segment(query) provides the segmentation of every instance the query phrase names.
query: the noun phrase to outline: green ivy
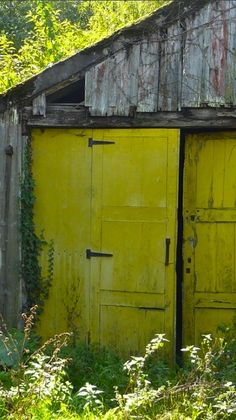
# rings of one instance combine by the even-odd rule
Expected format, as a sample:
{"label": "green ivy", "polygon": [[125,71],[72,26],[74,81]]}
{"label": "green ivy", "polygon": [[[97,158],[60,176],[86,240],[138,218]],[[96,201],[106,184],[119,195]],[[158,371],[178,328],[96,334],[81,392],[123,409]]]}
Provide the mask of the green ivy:
{"label": "green ivy", "polygon": [[[29,138],[25,148],[23,164],[23,175],[21,181],[21,192],[20,201],[21,213],[20,224],[22,251],[21,256],[21,275],[23,279],[27,296],[27,305],[26,309],[30,309],[33,305],[38,304],[38,313],[42,312],[45,300],[48,296],[50,286],[52,282],[53,274],[54,248],[53,241],[47,242],[44,238],[43,233],[39,236],[35,233],[34,212],[35,199],[34,190],[35,184],[32,172],[32,154],[31,139]],[[41,253],[44,247],[48,247],[48,268],[46,277],[42,277],[42,270],[39,261]]]}

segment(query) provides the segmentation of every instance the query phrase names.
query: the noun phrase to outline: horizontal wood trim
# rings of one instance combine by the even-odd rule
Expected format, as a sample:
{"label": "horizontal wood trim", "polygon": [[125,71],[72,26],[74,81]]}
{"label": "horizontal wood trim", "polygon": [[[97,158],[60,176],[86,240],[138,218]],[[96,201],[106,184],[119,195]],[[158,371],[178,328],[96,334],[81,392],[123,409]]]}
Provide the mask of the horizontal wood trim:
{"label": "horizontal wood trim", "polygon": [[142,292],[137,293],[135,292],[130,292],[118,290],[101,290],[101,304],[104,306],[117,306],[134,307],[138,309],[144,309],[144,307],[147,309],[165,309],[165,304],[163,294],[154,294]]}
{"label": "horizontal wood trim", "polygon": [[79,106],[66,104],[68,105],[51,105],[47,106],[46,117],[33,116],[30,107],[26,108],[24,113],[28,126],[33,127],[56,127],[75,128],[79,127],[98,128],[110,128],[114,127],[121,128],[161,128],[212,129],[236,129],[236,109],[221,109],[203,108],[199,109],[193,108],[187,108],[177,112],[136,113],[134,117],[121,117],[117,116],[105,117],[96,117],[90,116],[87,108]]}
{"label": "horizontal wood trim", "polygon": [[230,295],[229,293],[215,293],[209,292],[207,293],[207,297],[208,298],[204,297],[205,293],[197,292],[195,294],[195,303],[194,307],[197,309],[198,308],[207,308],[232,309],[230,308],[236,309],[236,293],[230,291]]}

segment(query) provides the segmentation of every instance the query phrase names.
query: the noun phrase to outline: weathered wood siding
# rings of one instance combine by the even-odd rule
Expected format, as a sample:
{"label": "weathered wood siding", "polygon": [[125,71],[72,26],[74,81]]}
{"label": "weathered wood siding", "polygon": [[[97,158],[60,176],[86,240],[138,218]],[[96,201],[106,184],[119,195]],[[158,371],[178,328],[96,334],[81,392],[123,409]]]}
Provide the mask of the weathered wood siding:
{"label": "weathered wood siding", "polygon": [[9,325],[16,325],[22,299],[21,290],[22,290],[19,269],[20,252],[19,229],[19,190],[22,154],[23,142],[24,138],[21,133],[21,126],[18,115],[17,110],[14,108],[0,116],[0,312]]}
{"label": "weathered wood siding", "polygon": [[90,110],[93,115],[130,115],[133,111],[135,106],[138,112],[157,110],[157,84],[159,69],[159,44],[157,34],[154,35],[139,42],[131,41],[122,49],[118,52],[92,68],[85,74],[85,105],[89,106]]}
{"label": "weathered wood siding", "polygon": [[235,89],[236,63],[236,0],[213,1],[191,14],[184,15],[184,10],[180,10],[175,22],[170,23],[165,27],[158,25],[148,28],[147,20],[147,31],[137,38],[133,36],[124,38],[122,49],[88,70],[85,75],[85,105],[89,107],[91,115],[105,116],[114,115],[132,115],[135,109],[139,112],[176,111],[186,107],[219,106],[230,107],[236,105]]}
{"label": "weathered wood siding", "polygon": [[182,106],[186,107],[191,106],[199,107],[203,105],[214,106],[230,106],[236,104],[235,91],[235,69],[236,57],[235,53],[236,43],[236,2],[233,0],[227,1],[213,2],[199,11],[195,17],[186,19],[186,34],[185,47],[183,50],[183,77]]}

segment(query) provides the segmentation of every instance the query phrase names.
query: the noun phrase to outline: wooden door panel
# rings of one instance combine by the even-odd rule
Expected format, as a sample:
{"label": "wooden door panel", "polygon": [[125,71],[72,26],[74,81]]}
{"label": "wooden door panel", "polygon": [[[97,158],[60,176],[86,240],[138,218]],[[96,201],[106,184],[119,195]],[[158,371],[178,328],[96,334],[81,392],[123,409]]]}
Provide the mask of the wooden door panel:
{"label": "wooden door panel", "polygon": [[[54,251],[53,266],[53,282],[49,291],[49,297],[45,305],[44,311],[41,316],[37,332],[46,339],[57,333],[70,330],[76,325],[79,330],[82,339],[86,339],[88,330],[88,318],[89,292],[87,287],[89,275],[89,263],[85,256],[85,251],[88,246],[90,238],[90,205],[91,183],[91,155],[88,145],[88,139],[91,135],[91,130],[71,129],[66,130],[56,129],[49,129],[45,130],[33,129],[32,134],[33,175],[35,182],[35,192],[36,200],[34,209],[36,230],[39,235],[43,232],[44,237],[48,242],[53,241]],[[40,263],[43,271],[43,275],[47,277],[48,265],[48,247],[44,247]]]}
{"label": "wooden door panel", "polygon": [[[165,208],[167,196],[167,181],[168,137],[159,133],[157,140],[151,131],[146,130],[147,136],[141,136],[141,130],[135,130],[131,133],[127,130],[120,130],[120,134],[115,133],[104,133],[104,138],[111,137],[116,143],[109,147],[104,146],[102,170],[103,181],[102,198],[103,206],[119,207],[152,208]],[[148,173],[148,176],[144,176]]]}
{"label": "wooden door panel", "polygon": [[155,335],[159,331],[165,331],[165,315],[163,309],[147,309],[128,306],[121,306],[120,301],[118,306],[109,306],[101,305],[100,310],[101,323],[100,340],[120,353],[122,353],[126,356],[129,354],[134,354],[135,350],[138,351],[145,348],[147,344]]}
{"label": "wooden door panel", "polygon": [[235,263],[235,223],[218,223],[197,223],[196,230],[197,240],[197,244],[194,255],[195,263],[195,292],[212,292],[219,293],[236,292]]}
{"label": "wooden door panel", "polygon": [[140,293],[164,293],[165,283],[165,244],[164,240],[166,233],[166,223],[137,221],[133,222],[116,220],[112,221],[103,220],[102,227],[102,238],[101,242],[103,250],[112,250],[113,258],[109,259],[103,259],[101,262],[101,289],[126,291]]}
{"label": "wooden door panel", "polygon": [[219,326],[228,325],[231,323],[233,318],[235,314],[235,308],[228,308],[223,306],[219,308],[219,306],[215,308],[206,308],[208,307],[200,308],[195,308],[195,324],[196,326],[195,331],[194,342],[197,343],[201,342],[202,335],[208,334],[219,335],[221,334],[218,328]]}
{"label": "wooden door panel", "polygon": [[201,333],[215,332],[219,325],[232,320],[233,313],[236,308],[236,274],[235,265],[236,249],[235,245],[236,213],[235,209],[236,163],[236,134],[225,132],[194,135],[187,136],[186,143],[184,182],[184,310],[184,344],[190,344],[199,339]]}
{"label": "wooden door panel", "polygon": [[[94,227],[92,231],[93,246],[102,251],[112,253],[113,257],[104,258],[99,262],[92,262],[92,312],[90,318],[98,320],[91,326],[91,338],[114,347],[119,343],[121,351],[142,351],[154,333],[166,333],[171,340],[174,349],[175,289],[175,258],[178,158],[178,130],[143,130],[133,129],[131,130],[93,130],[94,139],[110,140],[115,143],[93,149],[93,187],[92,210]],[[171,238],[169,264],[165,265],[165,246],[167,237]],[[129,342],[122,338],[122,331],[129,336]],[[152,298],[154,306],[149,306]],[[99,266],[99,278],[96,274]]]}
{"label": "wooden door panel", "polygon": [[236,159],[235,132],[224,132],[222,133],[217,133],[189,135],[186,140],[185,161],[185,173],[188,179],[185,178],[185,188],[184,203],[185,209],[204,209],[234,208],[236,201],[236,176],[235,165]]}

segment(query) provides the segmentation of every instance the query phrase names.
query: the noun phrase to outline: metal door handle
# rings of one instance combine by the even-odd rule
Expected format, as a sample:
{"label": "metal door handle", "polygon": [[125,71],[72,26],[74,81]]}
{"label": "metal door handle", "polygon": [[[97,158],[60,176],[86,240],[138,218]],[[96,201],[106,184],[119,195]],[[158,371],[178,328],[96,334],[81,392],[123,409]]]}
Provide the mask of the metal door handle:
{"label": "metal door handle", "polygon": [[170,238],[166,238],[165,241],[165,266],[168,266],[169,264],[169,259],[170,243]]}
{"label": "metal door handle", "polygon": [[87,259],[91,259],[91,257],[112,257],[113,255],[114,254],[106,253],[92,251],[91,249],[86,249],[86,257]]}

